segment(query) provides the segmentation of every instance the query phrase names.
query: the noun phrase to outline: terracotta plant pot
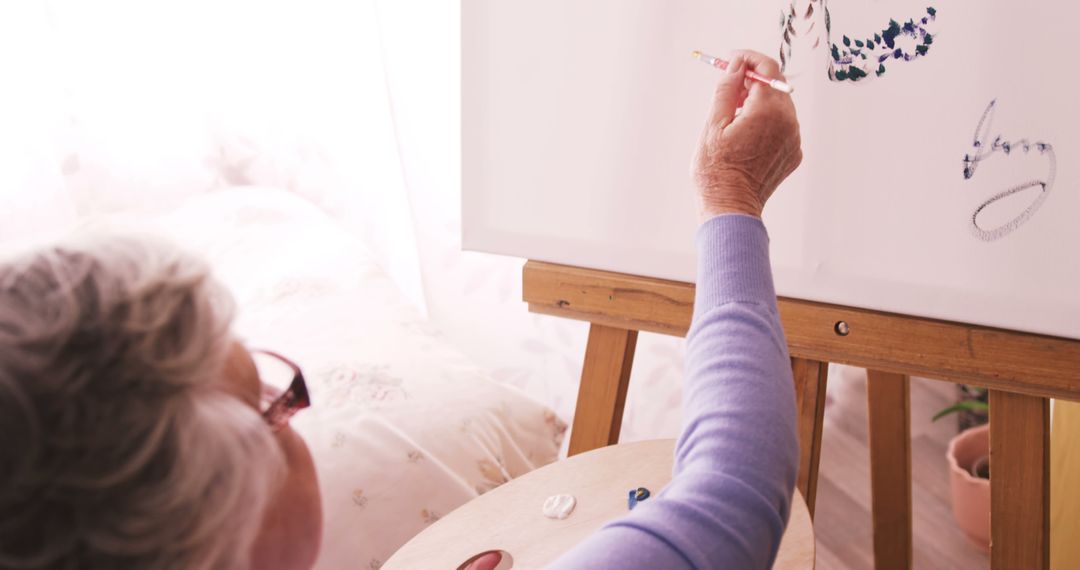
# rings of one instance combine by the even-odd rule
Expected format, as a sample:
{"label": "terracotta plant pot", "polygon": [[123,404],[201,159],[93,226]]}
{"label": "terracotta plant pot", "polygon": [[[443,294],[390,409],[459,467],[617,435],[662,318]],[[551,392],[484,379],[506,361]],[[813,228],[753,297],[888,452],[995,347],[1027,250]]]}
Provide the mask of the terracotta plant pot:
{"label": "terracotta plant pot", "polygon": [[969,538],[981,548],[989,551],[990,541],[990,480],[976,477],[971,474],[972,466],[989,455],[989,425],[983,425],[963,431],[953,438],[948,446],[947,459],[949,464],[953,510],[957,523]]}

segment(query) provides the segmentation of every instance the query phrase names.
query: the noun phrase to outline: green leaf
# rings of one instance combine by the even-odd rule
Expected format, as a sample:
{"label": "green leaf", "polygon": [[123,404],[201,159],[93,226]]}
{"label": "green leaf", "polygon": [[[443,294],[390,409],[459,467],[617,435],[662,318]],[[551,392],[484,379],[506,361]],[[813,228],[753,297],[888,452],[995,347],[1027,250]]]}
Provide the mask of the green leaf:
{"label": "green leaf", "polygon": [[843,35],[843,40],[844,45],[849,47],[851,46],[851,42],[850,38],[845,35],[844,37]]}
{"label": "green leaf", "polygon": [[973,397],[966,399],[980,398],[987,394],[987,389],[983,387],[975,386],[966,384],[964,385],[966,395]]}
{"label": "green leaf", "polygon": [[988,411],[989,407],[987,403],[976,400],[964,400],[940,411],[933,417],[932,421],[936,421],[941,418],[947,415],[964,410],[979,411]]}
{"label": "green leaf", "polygon": [[855,40],[854,42],[857,47],[862,48],[865,46],[864,42],[860,40]]}

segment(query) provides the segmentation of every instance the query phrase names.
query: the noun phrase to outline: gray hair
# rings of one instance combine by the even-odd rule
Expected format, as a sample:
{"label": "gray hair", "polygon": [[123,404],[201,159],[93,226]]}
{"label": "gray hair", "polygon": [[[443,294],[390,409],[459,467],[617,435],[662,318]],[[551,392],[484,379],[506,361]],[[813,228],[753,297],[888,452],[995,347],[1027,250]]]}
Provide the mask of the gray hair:
{"label": "gray hair", "polygon": [[0,263],[0,568],[120,568],[171,569],[248,567],[250,548],[261,526],[263,511],[284,477],[282,451],[256,410],[217,387],[231,343],[232,298],[211,279],[207,265],[158,239],[104,235],[43,249]]}

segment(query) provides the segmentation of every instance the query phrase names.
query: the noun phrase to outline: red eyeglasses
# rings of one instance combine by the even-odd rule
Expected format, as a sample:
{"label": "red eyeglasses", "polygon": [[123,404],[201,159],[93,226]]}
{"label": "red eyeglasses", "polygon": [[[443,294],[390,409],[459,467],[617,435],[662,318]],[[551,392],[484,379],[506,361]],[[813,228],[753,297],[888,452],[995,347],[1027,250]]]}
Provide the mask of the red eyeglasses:
{"label": "red eyeglasses", "polygon": [[264,419],[274,432],[280,431],[287,425],[291,417],[301,410],[311,406],[308,390],[301,370],[298,365],[287,358],[275,352],[264,350],[250,350],[262,383],[260,401],[260,411]]}

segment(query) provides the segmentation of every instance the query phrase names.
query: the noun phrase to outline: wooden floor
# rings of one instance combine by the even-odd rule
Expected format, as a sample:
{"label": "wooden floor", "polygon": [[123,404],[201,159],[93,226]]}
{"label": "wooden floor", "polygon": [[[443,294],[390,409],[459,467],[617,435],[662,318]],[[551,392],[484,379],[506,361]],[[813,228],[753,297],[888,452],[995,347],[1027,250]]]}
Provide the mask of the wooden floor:
{"label": "wooden floor", "polygon": [[[830,374],[826,408],[815,522],[817,542],[817,566],[818,570],[873,569],[873,556],[867,428],[866,388],[865,373],[858,369],[842,368]],[[955,524],[951,510],[945,454],[948,441],[956,432],[956,421],[954,416],[934,423],[930,419],[939,410],[955,402],[955,388],[953,384],[915,378],[911,382],[913,490],[915,569],[972,569],[989,568],[989,555],[970,543]]]}

